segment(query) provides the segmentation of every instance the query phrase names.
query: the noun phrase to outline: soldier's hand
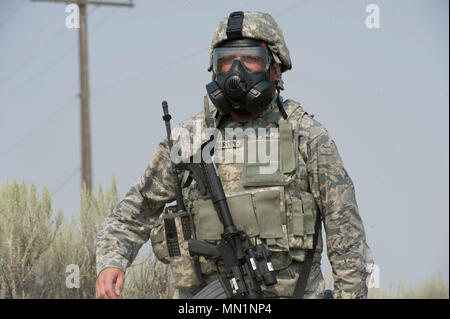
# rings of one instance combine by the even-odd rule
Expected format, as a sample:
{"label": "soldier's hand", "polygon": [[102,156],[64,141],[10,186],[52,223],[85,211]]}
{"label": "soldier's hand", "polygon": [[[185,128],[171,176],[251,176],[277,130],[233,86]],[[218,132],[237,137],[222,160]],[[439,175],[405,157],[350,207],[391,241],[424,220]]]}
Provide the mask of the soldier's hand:
{"label": "soldier's hand", "polygon": [[[106,268],[100,272],[96,282],[96,299],[116,299],[120,294],[122,290],[125,277],[124,272],[118,268],[110,267],[111,268]],[[114,290],[113,284],[115,284],[115,288]]]}

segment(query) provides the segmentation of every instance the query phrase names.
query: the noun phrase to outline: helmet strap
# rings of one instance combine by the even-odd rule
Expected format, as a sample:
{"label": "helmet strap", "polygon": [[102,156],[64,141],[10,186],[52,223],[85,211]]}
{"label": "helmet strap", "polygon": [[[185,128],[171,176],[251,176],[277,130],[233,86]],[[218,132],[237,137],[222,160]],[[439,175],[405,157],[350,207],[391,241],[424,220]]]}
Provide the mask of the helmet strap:
{"label": "helmet strap", "polygon": [[278,108],[284,119],[285,120],[288,118],[287,114],[284,108],[280,98],[280,90],[277,85],[277,97],[276,99]]}
{"label": "helmet strap", "polygon": [[286,120],[288,116],[284,108],[280,98],[280,90],[284,90],[283,79],[282,81],[281,75],[282,77],[280,65],[281,64],[275,63],[275,66],[278,77],[276,85],[277,93],[277,95],[276,100],[278,108],[284,119]]}
{"label": "helmet strap", "polygon": [[282,79],[282,74],[280,64],[276,63],[275,62],[275,66],[278,78],[276,84],[276,86],[279,93],[280,90],[284,90],[284,83]]}

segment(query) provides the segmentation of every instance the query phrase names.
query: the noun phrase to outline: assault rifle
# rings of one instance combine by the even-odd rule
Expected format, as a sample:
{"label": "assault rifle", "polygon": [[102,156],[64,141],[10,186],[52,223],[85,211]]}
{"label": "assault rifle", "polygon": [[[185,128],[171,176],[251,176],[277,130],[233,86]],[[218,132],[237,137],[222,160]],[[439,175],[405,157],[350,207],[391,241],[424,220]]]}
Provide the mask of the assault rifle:
{"label": "assault rifle", "polygon": [[[184,161],[174,165],[177,171],[189,171],[191,177],[196,183],[197,187],[204,199],[210,199],[224,228],[220,241],[217,245],[194,239],[188,239],[188,245],[191,256],[203,256],[215,261],[219,274],[218,281],[213,282],[213,286],[205,287],[202,291],[213,288],[222,292],[229,298],[247,298],[252,299],[263,298],[261,285],[271,286],[278,282],[270,259],[271,253],[264,244],[254,245],[246,234],[235,227],[227,202],[223,188],[210,152],[203,152],[205,146],[214,141],[214,135],[210,140],[202,145],[198,151],[202,156],[193,155],[188,161]],[[167,107],[167,102],[163,101],[164,116],[170,120]],[[218,263],[223,263],[225,271],[220,274]],[[201,158],[200,163],[195,163],[194,159]],[[205,154],[208,158],[204,158]]]}

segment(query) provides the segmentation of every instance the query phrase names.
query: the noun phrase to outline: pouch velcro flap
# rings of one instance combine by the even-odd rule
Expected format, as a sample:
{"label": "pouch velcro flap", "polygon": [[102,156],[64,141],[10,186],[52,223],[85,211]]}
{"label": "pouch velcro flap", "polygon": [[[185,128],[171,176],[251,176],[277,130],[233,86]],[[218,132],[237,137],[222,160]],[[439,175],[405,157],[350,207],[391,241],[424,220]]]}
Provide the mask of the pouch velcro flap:
{"label": "pouch velcro flap", "polygon": [[295,158],[293,140],[292,130],[291,123],[287,122],[282,122],[279,124],[280,136],[280,149],[283,173],[287,173],[292,172],[295,168]]}

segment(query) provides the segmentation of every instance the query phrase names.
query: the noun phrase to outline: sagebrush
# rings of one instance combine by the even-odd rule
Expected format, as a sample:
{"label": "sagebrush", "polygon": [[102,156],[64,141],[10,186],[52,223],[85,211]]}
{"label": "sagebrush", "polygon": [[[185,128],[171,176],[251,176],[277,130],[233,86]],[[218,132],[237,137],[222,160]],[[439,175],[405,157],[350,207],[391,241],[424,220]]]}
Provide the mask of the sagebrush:
{"label": "sagebrush", "polygon": [[[4,184],[0,192],[0,298],[95,298],[96,267],[95,258],[95,240],[97,232],[107,214],[116,206],[119,200],[114,176],[110,185],[104,194],[102,187],[98,188],[97,193],[89,192],[84,187],[81,192],[81,210],[68,221],[64,220],[62,211],[58,210],[56,214],[52,214],[51,198],[48,191],[45,187],[40,198],[34,185],[28,188],[24,182],[15,181]],[[141,254],[127,272],[123,296],[129,298],[168,298],[173,294],[169,284],[170,278],[170,269],[154,259],[150,251],[145,255]],[[67,288],[66,281],[69,274],[65,271],[69,265],[78,265],[80,274],[79,287]]]}

